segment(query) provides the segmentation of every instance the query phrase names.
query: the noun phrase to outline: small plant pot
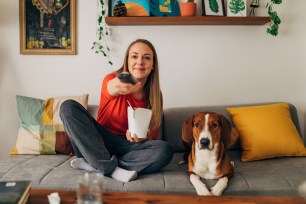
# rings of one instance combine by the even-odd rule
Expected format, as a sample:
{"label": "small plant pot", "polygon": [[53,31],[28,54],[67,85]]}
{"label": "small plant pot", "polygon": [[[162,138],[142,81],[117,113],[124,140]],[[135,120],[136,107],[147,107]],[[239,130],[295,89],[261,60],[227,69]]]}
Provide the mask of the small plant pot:
{"label": "small plant pot", "polygon": [[180,5],[181,16],[196,16],[196,3],[192,2],[182,2]]}

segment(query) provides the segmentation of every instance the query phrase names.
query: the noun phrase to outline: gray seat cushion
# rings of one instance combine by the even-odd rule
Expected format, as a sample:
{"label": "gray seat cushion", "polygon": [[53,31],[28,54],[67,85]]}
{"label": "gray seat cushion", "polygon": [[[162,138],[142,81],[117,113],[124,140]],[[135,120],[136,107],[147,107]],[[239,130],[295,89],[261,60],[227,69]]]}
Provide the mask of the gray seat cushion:
{"label": "gray seat cushion", "polygon": [[[241,151],[231,151],[230,153],[235,164],[235,174],[228,184],[228,188],[225,190],[224,195],[264,195],[287,196],[297,196],[297,188],[306,177],[306,157],[288,157],[243,163],[240,161]],[[76,189],[77,181],[78,177],[86,172],[84,171],[71,168],[69,163],[72,157],[64,155],[41,155],[37,156],[21,155],[17,155],[0,161],[0,181],[19,180],[23,180],[27,179],[32,180],[32,188],[55,189],[68,189],[72,190]],[[137,180],[131,182],[123,183],[107,177],[105,177],[104,187],[105,191],[114,192],[147,192],[160,193],[183,194],[196,194],[195,190],[189,181],[189,177],[187,174],[187,165],[178,165],[178,162],[182,159],[183,153],[176,153],[171,163],[160,172],[144,175],[140,175]],[[204,181],[210,187],[215,184],[215,180]]]}

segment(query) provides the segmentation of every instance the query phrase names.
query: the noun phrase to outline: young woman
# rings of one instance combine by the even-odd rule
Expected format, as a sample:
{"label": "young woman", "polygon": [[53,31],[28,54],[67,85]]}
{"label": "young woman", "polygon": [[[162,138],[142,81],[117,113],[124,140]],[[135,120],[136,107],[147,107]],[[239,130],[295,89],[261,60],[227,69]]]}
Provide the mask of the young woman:
{"label": "young woman", "polygon": [[[126,52],[123,65],[117,72],[128,72],[136,80],[135,84],[127,83],[120,80],[115,71],[109,74],[103,79],[98,115],[96,121],[78,102],[71,100],[64,101],[61,106],[60,115],[70,139],[72,145],[77,157],[71,161],[71,167],[79,169],[84,169],[90,171],[98,171],[117,180],[125,182],[136,179],[137,174],[142,174],[154,172],[159,170],[165,166],[171,161],[174,152],[172,146],[168,143],[157,139],[158,130],[160,125],[162,114],[162,96],[159,81],[159,70],[157,56],[155,49],[149,41],[142,39],[138,39],[130,44]],[[149,127],[147,138],[141,139],[129,132],[128,127],[127,109],[129,105],[128,102],[135,108],[139,107],[151,109],[152,115]]]}

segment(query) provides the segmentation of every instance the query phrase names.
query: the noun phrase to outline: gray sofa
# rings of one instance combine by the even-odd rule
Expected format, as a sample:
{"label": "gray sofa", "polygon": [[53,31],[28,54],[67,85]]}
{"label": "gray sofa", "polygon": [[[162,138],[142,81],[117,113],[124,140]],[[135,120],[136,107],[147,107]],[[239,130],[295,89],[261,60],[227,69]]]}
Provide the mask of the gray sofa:
{"label": "gray sofa", "polygon": [[[161,139],[165,140],[171,143],[175,149],[176,153],[171,163],[161,171],[151,174],[139,176],[137,180],[131,182],[123,183],[109,178],[105,178],[104,187],[106,191],[119,191],[142,192],[164,193],[177,194],[196,194],[194,187],[192,186],[186,173],[187,165],[178,165],[178,162],[183,158],[184,148],[181,139],[181,126],[188,116],[199,111],[214,111],[222,114],[231,120],[231,119],[225,108],[234,106],[212,106],[206,107],[190,107],[168,108],[164,110],[163,120],[159,135]],[[223,194],[226,195],[260,195],[283,196],[298,196],[297,188],[302,182],[306,180],[306,157],[288,157],[243,163],[239,160],[242,152],[238,141],[233,148],[229,151],[235,163],[235,176],[230,180],[227,188]],[[57,189],[75,189],[78,176],[82,175],[86,171],[72,169],[70,166],[71,157],[64,155],[19,155],[0,160],[0,181],[32,179],[32,188]],[[290,110],[293,122],[301,135],[301,133],[296,108],[290,104]],[[97,110],[97,106],[89,106],[89,110],[95,117]],[[215,181],[207,181],[208,186],[213,185]]]}

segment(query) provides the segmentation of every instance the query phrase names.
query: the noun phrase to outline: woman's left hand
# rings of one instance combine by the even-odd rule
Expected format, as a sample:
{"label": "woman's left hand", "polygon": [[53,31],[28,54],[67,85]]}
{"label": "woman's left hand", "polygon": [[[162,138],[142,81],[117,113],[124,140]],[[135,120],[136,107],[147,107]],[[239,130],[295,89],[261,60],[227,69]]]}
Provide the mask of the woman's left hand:
{"label": "woman's left hand", "polygon": [[138,139],[137,134],[133,134],[133,138],[131,132],[128,130],[127,129],[126,136],[127,140],[131,142],[137,142],[135,143],[146,141],[144,140],[148,140],[148,138],[139,138]]}

